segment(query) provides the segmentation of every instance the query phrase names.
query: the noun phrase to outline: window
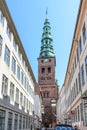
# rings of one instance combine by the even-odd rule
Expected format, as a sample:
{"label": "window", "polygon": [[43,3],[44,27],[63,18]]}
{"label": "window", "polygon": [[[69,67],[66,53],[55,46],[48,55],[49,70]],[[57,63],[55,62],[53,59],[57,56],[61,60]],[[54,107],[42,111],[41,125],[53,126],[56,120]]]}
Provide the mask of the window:
{"label": "window", "polygon": [[7,96],[8,86],[8,78],[4,75],[3,74],[2,81],[2,94],[5,96]]}
{"label": "window", "polygon": [[40,61],[43,63],[43,60]]}
{"label": "window", "polygon": [[26,77],[24,77],[24,86],[26,90]]}
{"label": "window", "polygon": [[41,71],[43,73],[45,73],[45,68],[42,68]]}
{"label": "window", "polygon": [[86,76],[87,78],[87,55],[85,59],[85,64]]}
{"label": "window", "polygon": [[14,101],[14,85],[11,81],[10,86],[10,101]]}
{"label": "window", "polygon": [[83,31],[82,29],[83,37],[83,43],[85,43],[86,39],[86,29],[85,24],[84,22]]}
{"label": "window", "polygon": [[23,129],[25,129],[25,117],[23,117]]}
{"label": "window", "polygon": [[19,129],[23,128],[22,127],[22,116],[20,116],[19,119]]}
{"label": "window", "polygon": [[18,50],[18,56],[21,61],[21,53],[19,49]]}
{"label": "window", "polygon": [[8,115],[8,129],[6,130],[12,130],[12,113],[9,112]]}
{"label": "window", "polygon": [[24,67],[24,60],[22,55],[22,64]]}
{"label": "window", "polygon": [[28,101],[28,109],[30,112],[30,101]]}
{"label": "window", "polygon": [[49,97],[49,92],[47,92],[47,97]]}
{"label": "window", "polygon": [[80,115],[79,106],[77,107],[78,113],[78,121],[80,121]]}
{"label": "window", "polygon": [[22,107],[23,98],[23,94],[21,92],[20,94],[20,104]]}
{"label": "window", "polygon": [[48,67],[48,73],[51,73],[51,67]]}
{"label": "window", "polygon": [[75,64],[75,70],[76,68],[77,63],[76,60],[76,55],[74,60]]}
{"label": "window", "polygon": [[14,123],[14,130],[17,130],[18,122],[18,115],[15,114]]}
{"label": "window", "polygon": [[5,111],[4,110],[0,110],[0,130],[5,130]]}
{"label": "window", "polygon": [[78,86],[77,77],[76,79],[76,85],[77,95],[78,93]]}
{"label": "window", "polygon": [[46,27],[46,32],[48,30]]}
{"label": "window", "polygon": [[49,96],[49,92],[44,92],[44,98],[48,98]]}
{"label": "window", "polygon": [[11,68],[13,73],[15,74],[16,70],[16,61],[12,55],[12,64]]}
{"label": "window", "polygon": [[20,89],[16,88],[16,100],[15,100],[18,105],[19,103],[19,90]]}
{"label": "window", "polygon": [[22,71],[21,72],[21,82],[23,86],[24,76],[24,75]]}
{"label": "window", "polygon": [[2,45],[3,39],[0,34],[0,56],[2,51]]}
{"label": "window", "polygon": [[47,39],[46,41],[46,45],[48,43]]}
{"label": "window", "polygon": [[16,52],[17,50],[17,45],[15,41],[13,41],[13,46],[15,50]]}
{"label": "window", "polygon": [[26,128],[28,128],[28,118],[26,116]]}
{"label": "window", "polygon": [[80,106],[80,110],[81,116],[81,121],[83,121],[83,107],[81,102]]}
{"label": "window", "polygon": [[5,45],[5,49],[4,60],[9,67],[10,61],[10,51],[7,46],[8,45]]}
{"label": "window", "polygon": [[17,66],[17,77],[19,81],[20,79],[20,68],[18,64]]}
{"label": "window", "polygon": [[51,62],[51,59],[49,59],[49,62]]}
{"label": "window", "polygon": [[80,36],[79,45],[80,53],[81,55],[82,49],[82,43],[81,38]]}
{"label": "window", "polygon": [[26,106],[26,97],[24,95],[24,109]]}
{"label": "window", "polygon": [[80,73],[78,73],[78,84],[79,92],[81,89],[81,84]]}
{"label": "window", "polygon": [[28,128],[30,128],[30,116],[28,119]]}
{"label": "window", "polygon": [[22,105],[24,109],[24,95],[23,98]]}
{"label": "window", "polygon": [[84,65],[81,66],[81,70],[82,82],[82,86],[83,86],[85,82],[84,79]]}
{"label": "window", "polygon": [[0,9],[0,22],[3,26],[4,24],[4,17]]}
{"label": "window", "polygon": [[11,32],[8,26],[7,27],[7,28],[6,32],[11,42]]}
{"label": "window", "polygon": [[28,98],[27,100],[26,107],[28,111]]}
{"label": "window", "polygon": [[29,84],[27,80],[27,89],[26,87],[27,91],[28,93],[29,91]]}
{"label": "window", "polygon": [[27,84],[26,87],[28,93],[29,91],[29,84],[27,80]]}
{"label": "window", "polygon": [[77,59],[77,63],[79,60],[79,54],[78,47],[76,53]]}

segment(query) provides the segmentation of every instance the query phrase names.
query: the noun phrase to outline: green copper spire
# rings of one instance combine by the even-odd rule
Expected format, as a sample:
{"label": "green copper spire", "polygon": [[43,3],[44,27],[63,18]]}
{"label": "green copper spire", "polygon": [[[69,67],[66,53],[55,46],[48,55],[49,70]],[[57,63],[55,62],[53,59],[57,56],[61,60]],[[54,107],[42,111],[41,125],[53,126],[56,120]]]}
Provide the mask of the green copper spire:
{"label": "green copper spire", "polygon": [[48,14],[47,8],[46,10],[46,18],[44,24],[42,36],[41,43],[40,56],[39,57],[43,58],[41,57],[46,58],[55,57],[54,53],[53,44],[52,46],[53,41],[51,33],[50,21],[49,23],[47,16]]}

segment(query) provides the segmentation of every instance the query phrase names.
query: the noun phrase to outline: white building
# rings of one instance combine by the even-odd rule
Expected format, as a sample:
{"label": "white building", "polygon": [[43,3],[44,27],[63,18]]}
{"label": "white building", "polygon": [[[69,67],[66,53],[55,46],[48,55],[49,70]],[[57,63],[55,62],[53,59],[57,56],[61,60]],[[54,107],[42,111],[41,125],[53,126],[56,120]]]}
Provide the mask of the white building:
{"label": "white building", "polygon": [[39,85],[37,84],[35,84],[35,88],[34,101],[34,118],[35,128],[39,128],[40,130],[42,123],[42,108],[41,103],[42,105],[42,99]]}
{"label": "white building", "polygon": [[28,130],[33,126],[33,115],[32,113],[34,109],[34,85],[36,81],[27,57],[26,55],[20,39],[17,32],[13,22],[5,1],[6,0],[0,0],[0,130],[25,130],[29,129]]}
{"label": "white building", "polygon": [[[66,76],[65,77],[63,89],[61,89],[61,91],[65,91],[64,95],[62,95],[66,98],[62,98],[59,103],[61,103],[57,105],[61,106],[62,102],[65,102],[63,110],[65,107],[65,117],[67,118],[67,122],[72,124],[73,126],[76,125],[81,129],[79,130],[87,130],[87,0],[81,0],[79,8],[79,12],[78,13],[76,25],[73,38],[72,45],[69,58],[68,64],[66,72]],[[61,112],[62,111],[63,111],[61,107],[59,107]],[[63,116],[61,113],[61,117]],[[60,97],[59,98],[60,100]]]}

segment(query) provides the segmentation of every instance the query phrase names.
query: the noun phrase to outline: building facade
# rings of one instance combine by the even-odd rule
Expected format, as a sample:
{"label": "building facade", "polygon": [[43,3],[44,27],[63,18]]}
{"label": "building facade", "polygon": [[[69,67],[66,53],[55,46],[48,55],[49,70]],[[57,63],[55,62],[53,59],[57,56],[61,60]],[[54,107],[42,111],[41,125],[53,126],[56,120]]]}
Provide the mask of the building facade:
{"label": "building facade", "polygon": [[35,124],[35,128],[37,129],[41,129],[42,125],[42,97],[39,85],[37,83],[35,84],[35,88],[34,101],[34,118],[35,122],[34,120]]}
{"label": "building facade", "polygon": [[[65,113],[64,114],[67,119],[67,122],[72,124],[73,126],[76,125],[77,125],[78,128],[80,128],[80,130],[86,130],[87,128],[87,0],[81,0],[80,2],[79,11],[78,13],[76,25],[73,38],[72,45],[69,58],[66,74],[64,82],[64,87],[63,85],[64,90],[64,94],[65,100],[63,97],[63,102],[65,102],[65,107],[64,105],[65,111],[64,109]],[[57,109],[62,109],[61,107],[62,101],[60,97],[59,97],[60,99],[61,100],[57,102],[60,102],[60,107]],[[56,110],[58,111],[58,116],[60,110]],[[62,92],[62,89],[61,90]],[[60,94],[61,96],[61,93]]]}
{"label": "building facade", "polygon": [[25,130],[29,129],[28,130],[32,127],[33,127],[33,113],[32,113],[34,109],[34,85],[36,81],[27,57],[26,55],[20,39],[17,32],[13,22],[7,6],[5,0],[0,0],[0,130]]}
{"label": "building facade", "polygon": [[41,47],[40,54],[38,60],[38,83],[41,89],[42,99],[42,105],[44,108],[44,112],[42,116],[42,122],[44,126],[48,127],[52,125],[53,126],[56,122],[56,103],[58,96],[58,87],[57,83],[55,79],[55,72],[56,60],[53,47],[53,39],[52,39],[50,23],[47,17],[47,11],[46,13],[46,18],[44,24],[42,36],[41,43]]}

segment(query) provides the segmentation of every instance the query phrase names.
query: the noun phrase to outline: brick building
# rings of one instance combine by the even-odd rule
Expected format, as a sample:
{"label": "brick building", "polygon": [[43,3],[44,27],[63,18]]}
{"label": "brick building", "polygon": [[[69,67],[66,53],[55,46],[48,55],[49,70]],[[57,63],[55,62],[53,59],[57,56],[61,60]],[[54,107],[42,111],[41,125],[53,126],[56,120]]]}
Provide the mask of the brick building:
{"label": "brick building", "polygon": [[53,39],[52,39],[50,23],[48,20],[47,16],[47,12],[46,14],[46,18],[44,24],[43,31],[42,35],[41,44],[40,54],[38,60],[38,83],[41,89],[42,97],[42,104],[44,107],[44,113],[42,117],[42,122],[44,126],[49,127],[47,126],[52,125],[56,123],[56,103],[58,96],[58,87],[57,83],[55,79],[55,72],[56,60],[53,47],[52,42],[53,44]]}

